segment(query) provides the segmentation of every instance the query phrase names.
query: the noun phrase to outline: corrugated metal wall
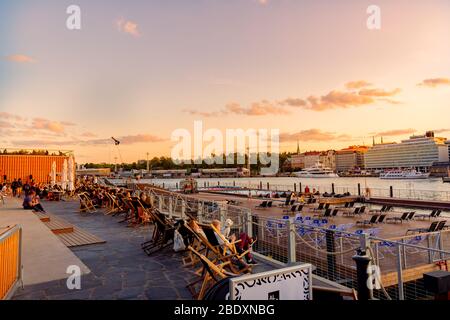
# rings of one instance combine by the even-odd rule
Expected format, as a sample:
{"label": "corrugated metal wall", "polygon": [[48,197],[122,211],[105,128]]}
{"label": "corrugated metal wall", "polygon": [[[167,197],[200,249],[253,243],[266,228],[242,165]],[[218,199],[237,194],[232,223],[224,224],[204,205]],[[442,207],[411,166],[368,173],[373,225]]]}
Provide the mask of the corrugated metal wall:
{"label": "corrugated metal wall", "polygon": [[49,183],[52,164],[55,160],[56,164],[57,180],[58,182],[60,179],[60,174],[62,171],[64,159],[70,158],[66,156],[24,155],[0,155],[0,181],[3,182],[4,175],[7,175],[7,180],[11,182],[15,178],[21,178],[23,182],[28,181],[31,174],[35,182],[40,183]]}

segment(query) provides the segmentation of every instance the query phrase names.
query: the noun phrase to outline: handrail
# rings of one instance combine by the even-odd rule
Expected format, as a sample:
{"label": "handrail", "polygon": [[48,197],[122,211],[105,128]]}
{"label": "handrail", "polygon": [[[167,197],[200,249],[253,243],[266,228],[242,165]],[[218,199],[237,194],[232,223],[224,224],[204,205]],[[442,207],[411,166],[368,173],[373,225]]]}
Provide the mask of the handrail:
{"label": "handrail", "polygon": [[7,227],[0,231],[0,255],[1,259],[0,270],[0,300],[10,299],[18,285],[22,283],[22,264],[21,260],[22,248],[22,228],[18,225]]}
{"label": "handrail", "polygon": [[[398,246],[408,247],[427,251],[431,251],[437,253],[445,254],[450,255],[450,251],[428,247],[421,246],[409,243],[406,243],[398,241],[393,241],[380,238],[376,237],[370,237],[370,240],[373,241],[375,240],[376,243],[390,243],[395,245]],[[420,235],[415,235],[417,236],[421,236],[424,234],[418,234]]]}
{"label": "handrail", "polygon": [[394,241],[410,239],[418,237],[418,236],[425,237],[433,235],[437,235],[441,234],[448,233],[450,232],[450,229],[443,229],[445,230],[430,232],[424,232],[413,234],[406,235],[395,237],[385,239],[384,241],[390,241],[390,242]]}

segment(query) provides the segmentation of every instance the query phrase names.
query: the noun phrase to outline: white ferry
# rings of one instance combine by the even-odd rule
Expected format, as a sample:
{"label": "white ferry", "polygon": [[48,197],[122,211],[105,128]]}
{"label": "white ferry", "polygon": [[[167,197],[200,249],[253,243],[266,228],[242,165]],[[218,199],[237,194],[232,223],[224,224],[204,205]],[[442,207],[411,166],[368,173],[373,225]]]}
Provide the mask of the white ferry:
{"label": "white ferry", "polygon": [[414,169],[408,170],[403,170],[397,169],[399,170],[393,170],[381,173],[380,174],[380,179],[426,179],[428,178],[430,174],[426,173],[420,172]]}
{"label": "white ferry", "polygon": [[294,172],[294,175],[305,178],[335,178],[339,176],[337,174],[333,172],[333,170],[325,166],[319,162],[317,162],[314,166],[310,167],[298,172]]}

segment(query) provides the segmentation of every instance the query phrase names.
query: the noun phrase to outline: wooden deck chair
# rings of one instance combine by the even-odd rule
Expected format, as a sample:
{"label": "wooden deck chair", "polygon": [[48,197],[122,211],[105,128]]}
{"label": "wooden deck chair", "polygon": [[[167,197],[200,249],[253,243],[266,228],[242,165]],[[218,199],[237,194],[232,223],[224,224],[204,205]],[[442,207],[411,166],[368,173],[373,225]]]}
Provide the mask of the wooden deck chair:
{"label": "wooden deck chair", "polygon": [[108,192],[106,193],[108,200],[109,198],[109,206],[106,212],[104,213],[107,215],[123,211],[123,208],[119,201],[119,199],[113,194]]}
{"label": "wooden deck chair", "polygon": [[[235,252],[230,250],[225,246],[221,246],[219,242],[216,237],[216,234],[214,230],[211,225],[199,224],[200,229],[201,228],[202,232],[195,232],[194,230],[190,229],[191,232],[195,233],[196,240],[198,241],[197,248],[204,253],[206,257],[215,263],[222,263],[228,261],[231,263],[228,266],[231,272],[238,273],[247,272],[246,265],[242,263]],[[193,264],[195,264],[195,257],[193,260],[191,256],[189,261]],[[198,269],[197,273],[201,273],[202,271]],[[239,263],[242,268],[239,268]]]}
{"label": "wooden deck chair", "polygon": [[199,251],[204,251],[204,255],[209,259],[214,262],[222,262],[229,261],[233,255],[226,253],[226,248],[222,248],[218,242],[212,229],[209,225],[200,224],[197,222],[197,223],[203,232],[197,232],[191,228],[187,225],[188,230],[193,234],[197,243],[197,247]]}
{"label": "wooden deck chair", "polygon": [[[250,251],[250,249],[248,249],[240,253],[238,251],[236,247],[237,244],[241,242],[241,240],[239,239],[233,242],[231,242],[227,239],[225,237],[215,226],[211,224],[211,227],[214,231],[217,236],[224,242],[224,247],[225,245],[226,249],[230,251],[232,255],[238,259],[241,259],[247,255]],[[254,244],[253,242],[252,245]]]}
{"label": "wooden deck chair", "polygon": [[[203,241],[199,235],[193,230],[189,224],[185,222],[184,226],[189,234],[188,236],[189,246],[196,250],[198,252],[203,253],[201,252],[206,252],[207,249]],[[182,258],[183,266],[186,267],[191,267],[197,265],[200,261],[198,257],[192,251],[188,250],[188,254],[187,256]]]}
{"label": "wooden deck chair", "polygon": [[279,205],[279,207],[287,207],[289,206],[291,201],[289,197],[286,197],[285,202]]}
{"label": "wooden deck chair", "polygon": [[378,220],[380,216],[379,214],[375,214],[374,216],[373,214],[370,220],[365,220],[357,221],[356,223],[357,225],[370,226],[378,222]]}
{"label": "wooden deck chair", "polygon": [[267,208],[268,201],[263,201],[263,202],[256,206],[255,205],[255,209],[263,209]]}
{"label": "wooden deck chair", "polygon": [[[205,294],[210,287],[219,281],[228,277],[238,276],[224,269],[229,265],[231,261],[227,261],[219,264],[215,264],[205,256],[197,251],[193,248],[189,246],[188,249],[190,251],[200,260],[204,268],[204,272],[199,280],[191,283],[186,286],[191,293],[194,299],[201,300],[203,299]],[[200,289],[196,291],[195,286],[201,282]]]}
{"label": "wooden deck chair", "polygon": [[123,212],[125,215],[123,219],[119,221],[119,223],[126,222],[130,223],[130,225],[135,225],[139,223],[138,219],[139,215],[138,210],[139,205],[138,205],[136,197],[133,197],[129,198],[125,196],[119,196],[120,203],[123,205]]}
{"label": "wooden deck chair", "polygon": [[299,205],[294,205],[289,209],[285,209],[284,208],[283,213],[295,213],[296,209],[297,211],[297,206]]}
{"label": "wooden deck chair", "polygon": [[325,209],[321,212],[316,213],[312,216],[315,217],[323,217],[327,218],[331,217],[332,209],[328,208],[326,209]]}
{"label": "wooden deck chair", "polygon": [[[233,242],[229,242],[212,224],[207,226],[203,226],[202,229],[206,236],[208,241],[213,247],[217,248],[219,255],[217,258],[221,261],[225,261],[230,260],[230,264],[229,266],[232,272],[237,274],[244,273],[248,272],[251,268],[251,266],[246,264],[243,260],[242,257],[248,254],[249,250],[248,250],[241,254],[238,253],[235,245],[241,241],[240,239]],[[224,244],[221,246],[217,237],[221,239]]]}
{"label": "wooden deck chair", "polygon": [[134,207],[130,204],[128,200],[130,200],[123,194],[120,193],[116,195],[117,203],[119,207],[119,209],[112,215],[114,216],[121,215],[125,215],[124,219],[120,221],[123,221],[121,222],[128,221],[130,218],[130,210],[134,210]]}
{"label": "wooden deck chair", "polygon": [[138,214],[140,221],[142,224],[146,224],[153,223],[152,215],[150,211],[153,209],[149,208],[146,208],[139,198],[137,201],[138,206]]}
{"label": "wooden deck chair", "polygon": [[84,192],[82,193],[77,194],[78,198],[80,201],[80,212],[84,212],[93,213],[97,211],[92,201],[88,195],[88,194]]}
{"label": "wooden deck chair", "polygon": [[342,212],[343,216],[355,216],[359,214],[360,210],[360,208],[358,207],[350,209],[349,209]]}
{"label": "wooden deck chair", "polygon": [[[231,256],[224,255],[226,252],[220,250],[221,248],[213,246],[208,240],[202,229],[201,228],[202,232],[195,231],[190,224],[190,222],[184,224],[184,229],[188,232],[187,237],[188,245],[190,246],[198,252],[202,253],[204,255],[213,262],[216,263],[222,262],[230,260]],[[200,261],[197,256],[192,253],[193,252],[188,251],[188,255],[182,259],[184,267],[194,267],[200,263]],[[195,273],[200,276],[203,272],[203,268],[201,268],[197,270],[196,269]],[[194,219],[193,221],[198,224],[198,222]],[[202,224],[199,224],[200,229]]]}
{"label": "wooden deck chair", "polygon": [[428,228],[415,228],[409,229],[406,231],[406,235],[413,233],[422,233],[435,232],[437,229],[439,222],[440,221],[433,221]]}
{"label": "wooden deck chair", "polygon": [[436,214],[436,212],[439,210],[435,209],[430,213],[428,214],[420,214],[416,215],[416,219],[423,219],[427,218],[431,220],[431,218],[434,218]]}
{"label": "wooden deck chair", "polygon": [[398,222],[403,223],[403,221],[407,221],[408,216],[409,218],[410,212],[404,212],[401,217],[390,217],[386,219],[386,222],[392,222],[396,223]]}
{"label": "wooden deck chair", "polygon": [[152,240],[142,244],[142,248],[146,254],[150,256],[152,254],[156,252],[161,250],[173,242],[174,237],[174,233],[176,228],[173,222],[167,218],[164,214],[160,213],[157,209],[152,212],[155,224]]}

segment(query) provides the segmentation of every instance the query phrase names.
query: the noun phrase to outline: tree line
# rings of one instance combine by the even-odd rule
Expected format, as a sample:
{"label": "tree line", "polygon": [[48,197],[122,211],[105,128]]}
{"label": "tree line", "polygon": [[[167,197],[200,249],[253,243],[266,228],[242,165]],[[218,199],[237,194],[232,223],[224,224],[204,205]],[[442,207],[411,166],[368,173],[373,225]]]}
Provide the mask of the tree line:
{"label": "tree line", "polygon": [[[223,157],[223,164],[213,163],[209,164],[208,160],[202,160],[201,165],[198,160],[196,164],[191,161],[179,164],[175,163],[171,157],[155,157],[149,160],[149,165],[151,170],[166,170],[185,169],[190,172],[194,172],[199,169],[229,168],[242,167],[247,167],[248,161],[248,156],[245,154],[245,164],[237,165],[238,156],[242,156],[235,153],[233,156],[233,164],[227,164],[225,154]],[[141,161],[130,163],[122,163],[116,165],[124,170],[143,170],[147,168],[147,160],[139,160]],[[84,166],[89,169],[108,168],[114,170],[116,164],[106,163],[86,163]],[[283,165],[286,161],[293,153],[289,152],[284,152],[279,154],[279,167],[280,171],[283,171]],[[252,172],[259,172],[263,166],[258,158],[256,164],[251,164],[250,168]]]}

